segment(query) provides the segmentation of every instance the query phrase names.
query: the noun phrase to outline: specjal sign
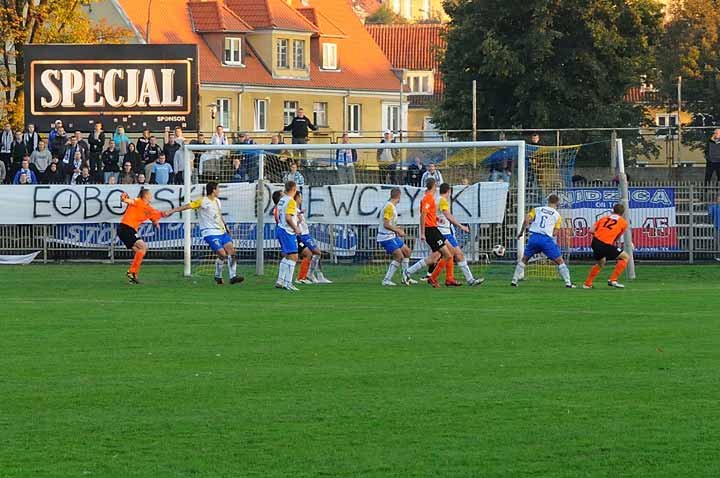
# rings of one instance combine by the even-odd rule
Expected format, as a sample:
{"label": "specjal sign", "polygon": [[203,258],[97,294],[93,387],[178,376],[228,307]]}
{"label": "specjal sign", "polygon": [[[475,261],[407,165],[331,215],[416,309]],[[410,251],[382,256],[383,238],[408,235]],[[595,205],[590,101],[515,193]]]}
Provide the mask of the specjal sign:
{"label": "specjal sign", "polygon": [[147,128],[155,130],[178,126],[191,130],[197,130],[198,80],[198,57],[196,45],[165,44],[161,45],[26,45],[25,50],[25,69],[27,77],[25,84],[25,108],[26,122],[35,124],[43,132],[57,120],[61,120],[68,131],[77,130],[90,131],[98,121],[108,131],[122,125],[129,131],[137,131]]}

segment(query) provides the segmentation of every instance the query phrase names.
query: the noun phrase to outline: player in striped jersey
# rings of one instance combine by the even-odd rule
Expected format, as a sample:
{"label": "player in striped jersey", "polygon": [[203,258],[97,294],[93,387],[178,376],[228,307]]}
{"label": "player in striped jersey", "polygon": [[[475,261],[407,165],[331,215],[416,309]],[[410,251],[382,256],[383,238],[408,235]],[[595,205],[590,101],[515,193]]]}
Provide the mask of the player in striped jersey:
{"label": "player in striped jersey", "polygon": [[405,235],[404,230],[397,226],[397,221],[398,215],[396,207],[401,198],[401,190],[397,187],[393,187],[390,192],[390,198],[383,208],[378,230],[377,239],[378,244],[381,245],[392,258],[385,276],[382,282],[382,286],[396,286],[392,279],[399,266],[402,266],[403,276],[403,282],[406,286],[417,282],[407,276],[406,272],[409,266],[409,259],[411,252],[408,246],[404,244],[402,239]]}
{"label": "player in striped jersey", "polygon": [[281,250],[283,257],[280,263],[277,282],[274,287],[294,291],[299,291],[293,284],[294,271],[298,258],[298,246],[297,237],[302,233],[297,225],[298,221],[298,209],[294,197],[298,187],[294,181],[289,181],[285,183],[283,196],[280,198],[276,207],[278,224],[276,228],[276,236],[281,246]]}
{"label": "player in striped jersey", "polygon": [[453,266],[455,260],[460,268],[469,286],[481,285],[485,280],[484,278],[474,278],[463,253],[454,234],[453,226],[458,228],[465,232],[469,232],[469,228],[458,221],[451,212],[450,203],[451,186],[447,183],[442,183],[439,188],[440,196],[438,207],[439,211],[438,218],[438,228],[443,235],[453,257],[446,263],[446,280],[445,285],[449,287],[462,285],[454,280]]}
{"label": "player in striped jersey", "polygon": [[526,217],[518,237],[519,239],[524,233],[525,229],[529,230],[531,234],[521,260],[517,265],[510,286],[517,287],[519,282],[524,276],[525,268],[532,256],[540,252],[544,253],[548,258],[557,264],[558,272],[568,289],[577,287],[572,283],[569,270],[562,257],[561,251],[555,240],[555,234],[561,229],[562,219],[557,209],[560,201],[557,195],[551,194],[548,199],[548,206],[534,208]]}
{"label": "player in striped jersey", "polygon": [[205,191],[206,195],[178,208],[173,209],[172,212],[181,212],[188,209],[196,210],[198,214],[198,220],[201,234],[203,239],[217,256],[215,264],[215,282],[219,285],[223,284],[223,270],[226,261],[231,285],[243,282],[244,277],[237,275],[237,266],[236,251],[226,223],[222,216],[222,209],[219,197],[219,184],[213,180],[206,184]]}
{"label": "player in striped jersey", "polygon": [[608,286],[616,288],[624,288],[624,285],[617,282],[617,280],[627,266],[629,255],[616,245],[618,240],[626,230],[628,226],[627,220],[623,218],[625,207],[621,204],[616,204],[613,208],[612,214],[603,217],[598,220],[590,230],[593,235],[592,244],[593,256],[597,263],[592,267],[587,279],[583,285],[584,290],[593,288],[593,282],[605,264],[607,260],[617,260],[616,266],[608,281]]}
{"label": "player in striped jersey", "polygon": [[298,208],[298,227],[302,233],[297,237],[299,252],[303,257],[298,275],[298,282],[305,284],[330,284],[333,282],[325,278],[320,266],[320,261],[322,252],[311,235],[302,206],[303,199],[302,194],[298,189],[295,194],[294,198]]}

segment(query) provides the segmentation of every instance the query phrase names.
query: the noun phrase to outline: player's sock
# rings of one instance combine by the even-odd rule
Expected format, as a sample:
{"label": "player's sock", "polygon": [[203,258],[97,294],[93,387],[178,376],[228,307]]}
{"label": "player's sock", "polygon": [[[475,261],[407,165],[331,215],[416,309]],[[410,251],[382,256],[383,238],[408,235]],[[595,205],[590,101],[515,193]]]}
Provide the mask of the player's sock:
{"label": "player's sock", "polygon": [[441,258],[437,263],[430,277],[434,280],[437,281],[437,279],[444,269],[448,261],[448,260]]}
{"label": "player's sock", "polygon": [[129,269],[129,273],[130,272],[134,274],[138,274],[142,262],[145,255],[145,251],[137,251],[134,256],[133,260]]}
{"label": "player's sock", "polygon": [[397,269],[400,265],[397,261],[393,260],[392,260],[389,266],[385,276],[384,279],[386,281],[392,281],[392,279],[397,270]]}
{"label": "player's sock", "polygon": [[278,272],[278,276],[277,283],[283,286],[287,285],[286,284],[287,263],[285,258],[283,258],[280,262]]}
{"label": "player's sock", "polygon": [[609,280],[613,282],[617,280],[627,266],[627,262],[628,261],[620,259],[622,260],[618,260],[615,268]]}
{"label": "player's sock", "polygon": [[288,267],[287,278],[287,285],[292,286],[292,282],[294,275],[294,271],[296,266],[296,262],[291,260],[287,260]]}
{"label": "player's sock", "polygon": [[230,279],[237,276],[237,261],[232,255],[228,255],[227,260],[229,275]]}
{"label": "player's sock", "polygon": [[458,265],[460,268],[467,282],[470,283],[474,281],[474,277],[471,271],[467,262],[468,261],[462,261],[464,262],[459,262]]}
{"label": "player's sock", "polygon": [[584,284],[590,286],[594,283],[593,282],[601,270],[600,266],[596,265],[594,265],[591,269],[587,278]]}
{"label": "player's sock", "polygon": [[411,275],[417,272],[422,268],[426,266],[425,259],[421,259],[411,266],[406,271],[408,275]]}
{"label": "player's sock", "polygon": [[301,261],[300,268],[298,274],[298,280],[300,280],[307,279],[308,275],[308,271],[310,266],[310,259],[306,258],[302,258],[304,259]]}
{"label": "player's sock", "polygon": [[311,278],[315,273],[319,265],[320,256],[318,255],[313,255],[311,260],[310,263],[310,267],[308,273],[308,274]]}
{"label": "player's sock", "polygon": [[570,273],[569,269],[566,264],[563,263],[557,267],[558,271],[559,274],[564,281],[566,285],[572,284],[571,280]]}
{"label": "player's sock", "polygon": [[403,258],[402,261],[402,270],[404,274],[406,274],[408,270],[409,266],[409,263],[410,259],[408,258]]}
{"label": "player's sock", "polygon": [[445,269],[446,271],[446,281],[447,281],[451,282],[455,280],[454,273],[454,258],[452,257],[446,261]]}
{"label": "player's sock", "polygon": [[223,259],[219,258],[217,258],[215,264],[215,278],[222,278],[222,273],[224,265],[224,263]]}
{"label": "player's sock", "polygon": [[515,271],[512,280],[513,283],[517,283],[524,275],[526,265],[521,261],[517,263]]}

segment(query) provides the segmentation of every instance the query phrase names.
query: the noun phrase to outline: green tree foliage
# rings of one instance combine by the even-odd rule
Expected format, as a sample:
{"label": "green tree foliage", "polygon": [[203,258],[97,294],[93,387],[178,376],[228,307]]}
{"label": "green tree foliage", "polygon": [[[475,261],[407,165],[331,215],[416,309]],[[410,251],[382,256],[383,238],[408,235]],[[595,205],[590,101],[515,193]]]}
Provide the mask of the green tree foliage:
{"label": "green tree foliage", "polygon": [[640,75],[653,66],[653,48],[660,34],[662,17],[661,6],[654,0],[527,0],[523,2],[508,2],[500,0],[446,0],[445,9],[451,19],[447,33],[447,49],[441,68],[446,87],[443,103],[436,110],[433,121],[444,129],[468,129],[471,125],[471,80],[478,81],[478,125],[484,128],[541,128],[605,126],[609,127],[636,126],[645,118],[642,109],[622,101],[627,88],[638,83]]}
{"label": "green tree foliage", "polygon": [[368,24],[398,24],[407,23],[407,20],[403,17],[397,14],[390,8],[385,4],[383,4],[373,13],[366,18],[365,22]]}
{"label": "green tree foliage", "polygon": [[0,5],[0,37],[5,40],[0,49],[0,93],[3,104],[2,116],[9,119],[16,127],[23,125],[23,99],[22,90],[25,77],[24,64],[24,53],[25,45],[35,43],[124,43],[131,37],[128,30],[111,26],[104,23],[92,23],[81,7],[98,0],[4,0]]}
{"label": "green tree foliage", "polygon": [[656,80],[663,98],[676,98],[676,90],[678,75],[683,77],[683,96],[684,108],[693,113],[700,113],[713,116],[716,123],[720,120],[720,6],[717,0],[675,0],[669,7],[669,19],[658,52],[658,62],[659,74]]}

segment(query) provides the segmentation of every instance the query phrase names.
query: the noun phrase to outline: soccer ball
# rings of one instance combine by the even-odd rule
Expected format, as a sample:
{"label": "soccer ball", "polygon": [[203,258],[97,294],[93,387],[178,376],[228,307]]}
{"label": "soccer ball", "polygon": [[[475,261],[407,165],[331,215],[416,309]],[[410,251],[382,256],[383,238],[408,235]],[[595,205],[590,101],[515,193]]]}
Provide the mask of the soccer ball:
{"label": "soccer ball", "polygon": [[503,245],[498,244],[493,247],[492,251],[494,256],[498,257],[502,257],[505,255],[506,249]]}

